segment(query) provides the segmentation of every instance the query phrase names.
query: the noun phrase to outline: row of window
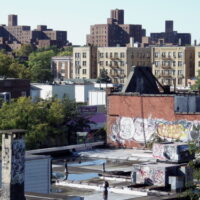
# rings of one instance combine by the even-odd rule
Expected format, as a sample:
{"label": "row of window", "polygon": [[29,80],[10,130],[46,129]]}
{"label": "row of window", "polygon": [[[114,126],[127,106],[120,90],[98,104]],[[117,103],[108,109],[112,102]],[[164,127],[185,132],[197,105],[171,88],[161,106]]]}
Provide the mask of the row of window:
{"label": "row of window", "polygon": [[[76,68],[75,70],[75,74],[79,75],[81,70],[80,68]],[[82,69],[82,74],[87,74],[87,69]]]}
{"label": "row of window", "polygon": [[102,61],[99,61],[99,65],[102,66],[109,66],[113,67],[117,66],[115,67],[120,66],[125,66],[125,62],[123,61],[104,61],[106,62]]}
{"label": "row of window", "polygon": [[183,58],[183,52],[178,52],[178,54],[177,56],[177,52],[165,52],[159,53],[161,52],[155,52],[154,55],[155,58],[157,58],[161,56],[165,58],[168,58],[166,57],[171,58],[173,58],[171,57],[176,58],[178,56],[178,58]]}
{"label": "row of window", "polygon": [[[170,86],[174,85],[174,80],[172,79],[161,79],[161,83],[164,85],[172,85]],[[178,85],[182,85],[183,83],[183,79],[182,78],[178,78]]]}
{"label": "row of window", "polygon": [[180,67],[184,66],[183,65],[183,62],[181,61],[176,62],[178,61],[155,61],[155,65],[156,67],[165,66],[170,67],[174,67],[178,65]]}
{"label": "row of window", "polygon": [[184,74],[183,70],[176,70],[178,71],[172,70],[155,70],[155,75],[171,75],[169,76],[174,75],[177,73],[178,76],[183,75],[184,75]]}
{"label": "row of window", "polygon": [[123,52],[117,53],[119,52],[113,52],[115,53],[111,52],[109,53],[107,52],[105,53],[99,53],[99,57],[101,58],[105,58],[103,57],[108,58],[125,58],[125,53]]}
{"label": "row of window", "polygon": [[[75,58],[80,58],[81,57],[81,53],[75,53]],[[87,53],[85,52],[82,53],[82,58],[86,58],[87,57]]]}

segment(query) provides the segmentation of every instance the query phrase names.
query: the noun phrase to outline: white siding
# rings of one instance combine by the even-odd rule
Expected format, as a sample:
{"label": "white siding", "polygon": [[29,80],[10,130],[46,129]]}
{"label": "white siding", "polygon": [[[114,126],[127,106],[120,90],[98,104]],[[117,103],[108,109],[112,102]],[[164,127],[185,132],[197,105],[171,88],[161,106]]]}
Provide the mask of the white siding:
{"label": "white siding", "polygon": [[106,105],[106,92],[104,91],[89,91],[89,105]]}

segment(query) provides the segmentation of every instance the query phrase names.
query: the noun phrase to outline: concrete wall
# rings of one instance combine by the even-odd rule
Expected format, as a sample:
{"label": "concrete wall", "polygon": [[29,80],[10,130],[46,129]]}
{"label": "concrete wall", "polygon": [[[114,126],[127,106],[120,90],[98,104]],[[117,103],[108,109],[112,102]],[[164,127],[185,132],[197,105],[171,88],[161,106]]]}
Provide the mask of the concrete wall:
{"label": "concrete wall", "polygon": [[107,131],[108,143],[113,146],[134,147],[139,147],[144,145],[145,141],[148,142],[152,140],[156,136],[172,141],[175,140],[185,141],[192,140],[200,140],[200,113],[196,113],[191,114],[187,113],[174,113],[174,96],[149,95],[141,96],[132,96],[128,94],[124,95],[119,95],[115,94],[108,97],[108,112]]}

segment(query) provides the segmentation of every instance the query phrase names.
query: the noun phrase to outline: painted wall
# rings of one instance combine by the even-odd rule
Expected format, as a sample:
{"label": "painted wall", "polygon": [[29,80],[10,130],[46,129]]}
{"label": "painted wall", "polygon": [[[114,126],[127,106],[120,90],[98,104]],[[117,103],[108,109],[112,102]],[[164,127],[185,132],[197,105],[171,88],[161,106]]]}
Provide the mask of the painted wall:
{"label": "painted wall", "polygon": [[107,124],[108,136],[108,143],[115,146],[132,147],[138,147],[144,144],[145,140],[148,142],[152,140],[156,136],[158,136],[169,141],[175,140],[179,140],[185,142],[193,140],[200,140],[200,114],[176,114],[174,111],[174,96],[128,96],[112,95],[108,97],[108,120]]}

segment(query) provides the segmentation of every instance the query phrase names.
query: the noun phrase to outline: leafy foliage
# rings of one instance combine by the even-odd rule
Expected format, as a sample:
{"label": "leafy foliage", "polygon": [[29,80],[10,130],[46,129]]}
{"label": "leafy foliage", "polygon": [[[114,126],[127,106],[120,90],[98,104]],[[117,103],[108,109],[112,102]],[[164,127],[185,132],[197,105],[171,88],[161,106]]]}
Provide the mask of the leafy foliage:
{"label": "leafy foliage", "polygon": [[[0,129],[14,129],[18,128],[27,130],[26,139],[26,143],[27,149],[43,148],[53,146],[67,145],[71,140],[72,135],[78,130],[78,126],[80,131],[87,127],[87,121],[83,121],[77,110],[75,102],[66,98],[62,101],[54,98],[44,101],[32,102],[30,98],[22,97],[20,99],[14,100],[10,103],[4,103],[0,110]],[[69,126],[73,120],[74,127]]]}

